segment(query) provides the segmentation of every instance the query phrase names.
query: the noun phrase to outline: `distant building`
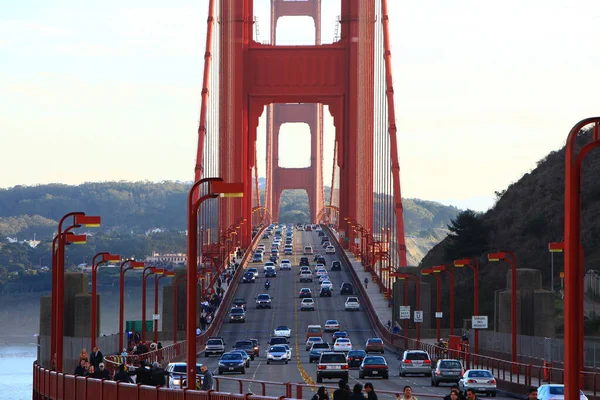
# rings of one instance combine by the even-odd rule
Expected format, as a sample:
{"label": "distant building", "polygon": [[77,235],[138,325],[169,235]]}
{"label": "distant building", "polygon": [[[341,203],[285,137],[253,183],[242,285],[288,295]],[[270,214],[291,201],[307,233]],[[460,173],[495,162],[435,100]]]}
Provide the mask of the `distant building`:
{"label": "distant building", "polygon": [[176,264],[186,264],[187,259],[187,255],[185,253],[165,254],[160,254],[155,252],[152,256],[148,256],[145,261],[148,263],[152,263],[157,264],[155,263]]}

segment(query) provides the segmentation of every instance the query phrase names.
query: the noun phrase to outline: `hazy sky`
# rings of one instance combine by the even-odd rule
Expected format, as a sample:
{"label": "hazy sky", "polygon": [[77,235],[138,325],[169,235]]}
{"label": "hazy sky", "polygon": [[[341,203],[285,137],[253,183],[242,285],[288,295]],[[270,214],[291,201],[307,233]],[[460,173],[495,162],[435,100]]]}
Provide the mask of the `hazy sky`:
{"label": "hazy sky", "polygon": [[[126,180],[192,180],[195,159],[208,1],[109,0],[94,2],[67,0],[0,0],[0,187],[55,182],[75,184],[87,181]],[[600,0],[507,0],[500,2],[480,0],[389,0],[403,195],[483,210],[492,204],[495,190],[502,190],[534,167],[537,161],[563,145],[568,131],[579,119],[600,114],[600,47],[599,43]],[[288,18],[279,30],[280,44],[307,44],[314,33],[311,19]],[[308,147],[308,138],[301,136],[302,128],[289,127],[295,139],[283,138],[283,158],[304,163],[301,150]],[[323,0],[323,41],[332,41],[340,0]],[[259,18],[259,40],[268,40],[268,0],[256,0],[255,13]],[[326,129],[331,130],[331,121],[326,121]],[[326,155],[333,145],[326,143]]]}

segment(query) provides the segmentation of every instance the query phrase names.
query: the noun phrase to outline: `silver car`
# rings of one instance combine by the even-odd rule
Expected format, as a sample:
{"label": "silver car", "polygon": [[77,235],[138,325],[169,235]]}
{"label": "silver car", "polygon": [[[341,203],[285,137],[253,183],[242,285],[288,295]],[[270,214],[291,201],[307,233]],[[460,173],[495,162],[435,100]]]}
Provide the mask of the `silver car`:
{"label": "silver car", "polygon": [[418,350],[406,350],[403,354],[400,364],[400,368],[399,375],[403,377],[407,374],[423,374],[427,376],[431,376],[432,372],[432,367],[431,360],[429,355],[426,351]]}
{"label": "silver car", "polygon": [[[542,385],[537,389],[538,395],[538,400],[547,400],[554,399],[559,400],[564,399],[564,384],[545,384],[547,385]],[[587,396],[580,390],[580,400],[588,400]]]}
{"label": "silver car", "polygon": [[267,359],[267,365],[275,362],[279,362],[287,364],[290,358],[287,350],[284,345],[277,345],[269,347],[266,353]]}
{"label": "silver car", "polygon": [[482,393],[494,397],[496,396],[497,388],[496,381],[493,375],[489,370],[478,369],[466,370],[458,384],[460,392],[466,393],[467,390],[472,389],[477,393]]}

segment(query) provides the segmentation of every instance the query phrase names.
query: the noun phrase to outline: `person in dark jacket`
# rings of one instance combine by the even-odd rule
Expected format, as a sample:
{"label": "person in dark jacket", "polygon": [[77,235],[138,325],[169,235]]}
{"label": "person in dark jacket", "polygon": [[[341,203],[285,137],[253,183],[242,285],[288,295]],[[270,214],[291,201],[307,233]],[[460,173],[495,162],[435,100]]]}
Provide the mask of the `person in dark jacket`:
{"label": "person in dark jacket", "polygon": [[312,398],[311,400],[329,400],[327,390],[328,389],[323,386],[321,386]]}
{"label": "person in dark jacket", "polygon": [[152,373],[152,379],[154,386],[160,387],[164,387],[166,384],[166,378],[165,378],[168,374],[168,372],[163,369],[158,362],[154,362],[153,364]]}
{"label": "person in dark jacket", "polygon": [[201,368],[201,372],[203,375],[203,379],[202,384],[200,390],[206,391],[214,389],[213,388],[213,377],[212,372],[208,369],[206,365],[202,365]]}
{"label": "person in dark jacket", "polygon": [[129,383],[133,383],[133,381],[130,376],[128,372],[125,371],[125,366],[124,364],[120,364],[118,368],[118,372],[116,373],[114,377],[114,381],[119,382]]}
{"label": "person in dark jacket", "polygon": [[354,385],[352,394],[350,395],[349,400],[365,400],[365,398],[363,394],[362,393],[363,389],[363,385],[359,383],[358,383]]}
{"label": "person in dark jacket", "polygon": [[86,372],[85,367],[85,362],[87,362],[83,359],[81,359],[78,365],[75,369],[74,374],[76,376],[85,376]]}
{"label": "person in dark jacket", "polygon": [[458,385],[454,384],[453,384],[451,388],[451,393],[444,397],[444,400],[452,400],[451,398],[452,392],[457,392],[458,394],[458,400],[466,400],[466,398],[460,391]]}
{"label": "person in dark jacket", "polygon": [[369,382],[368,382],[364,384],[364,389],[367,395],[367,400],[378,400],[378,398],[374,390],[373,384]]}
{"label": "person in dark jacket", "polygon": [[152,374],[151,370],[146,367],[146,363],[143,359],[139,367],[133,373],[136,377],[136,383],[144,385],[153,386],[152,378]]}
{"label": "person in dark jacket", "polygon": [[110,379],[110,375],[109,371],[105,368],[105,364],[104,363],[100,363],[97,370],[95,372],[95,376],[93,377],[100,379],[105,379],[109,380]]}
{"label": "person in dark jacket", "polygon": [[346,383],[342,378],[338,383],[338,385],[339,389],[336,389],[333,393],[333,399],[336,400],[347,400],[349,399],[349,395],[347,391],[345,390],[346,384]]}
{"label": "person in dark jacket", "polygon": [[99,364],[103,362],[103,355],[100,351],[98,347],[93,347],[93,351],[90,355],[90,365],[93,365],[96,370],[98,369],[99,365]]}

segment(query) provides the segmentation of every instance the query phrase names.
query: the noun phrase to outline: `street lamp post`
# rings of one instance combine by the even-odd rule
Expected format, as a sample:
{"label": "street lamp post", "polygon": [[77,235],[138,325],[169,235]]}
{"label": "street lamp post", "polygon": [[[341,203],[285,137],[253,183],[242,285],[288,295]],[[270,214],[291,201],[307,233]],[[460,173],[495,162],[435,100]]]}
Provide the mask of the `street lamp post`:
{"label": "street lamp post", "polygon": [[[102,219],[98,216],[87,216],[82,212],[72,212],[63,216],[59,222],[57,235],[55,268],[53,268],[53,299],[52,319],[56,319],[54,332],[50,332],[55,336],[50,340],[55,343],[54,352],[51,356],[52,358],[56,353],[56,370],[62,372],[63,354],[64,316],[64,247],[68,244],[82,244],[86,242],[86,235],[77,235],[67,232],[71,229],[83,226],[90,227],[99,227]],[[73,224],[63,232],[63,224],[69,217],[73,217]]]}
{"label": "street lamp post", "polygon": [[[175,274],[174,271],[165,271],[163,268],[162,273],[155,273],[155,282],[154,305],[154,342],[158,344],[158,321],[157,316],[159,315],[158,304],[158,297],[159,299],[158,292],[159,286],[158,284],[160,280],[165,277],[174,277]],[[164,331],[164,326],[163,329]]]}
{"label": "street lamp post", "polygon": [[[471,268],[474,272],[474,313],[477,317],[479,314],[479,265],[477,261],[473,258],[466,258],[462,259],[454,260],[454,267],[462,267],[467,266]],[[476,354],[478,354],[478,350],[479,336],[477,329],[473,329],[474,331],[474,348]]]}
{"label": "street lamp post", "polygon": [[[146,263],[133,260],[128,260],[123,261],[120,265],[120,296],[119,319],[119,352],[123,347],[124,321],[124,284],[125,272],[131,269],[143,270]],[[127,263],[130,265],[126,267]]]}
{"label": "street lamp post", "polygon": [[454,270],[449,266],[443,265],[433,266],[434,273],[438,273],[445,272],[449,275],[450,279],[449,286],[449,291],[450,303],[449,305],[450,309],[449,316],[450,320],[449,325],[450,335],[454,335],[454,309],[455,305],[454,274]]}
{"label": "street lamp post", "polygon": [[[488,254],[488,261],[506,261],[511,264],[511,325],[512,355],[512,362],[517,364],[517,290],[517,279],[516,262],[517,260],[515,254],[509,251],[501,251]],[[512,367],[516,367],[514,363]]]}
{"label": "street lamp post", "polygon": [[550,290],[553,294],[554,292],[554,253],[562,253],[564,250],[564,242],[550,242],[548,245],[549,251],[551,254],[551,275]]}
{"label": "street lamp post", "polygon": [[[187,258],[188,262],[187,279],[187,322],[186,326],[187,350],[187,389],[195,389],[196,385],[196,340],[197,288],[196,282],[198,258],[197,251],[198,209],[203,202],[211,198],[221,197],[242,197],[244,192],[243,187],[243,183],[223,183],[223,178],[204,178],[194,183],[190,189],[188,196],[187,208],[188,218],[188,253]],[[204,183],[208,183],[208,188],[205,195],[201,196],[196,200],[195,191]]]}
{"label": "street lamp post", "polygon": [[146,339],[145,335],[146,329],[146,280],[148,276],[155,275],[160,275],[164,273],[164,269],[153,267],[145,267],[142,273],[142,332],[141,337],[142,343],[146,343]]}
{"label": "street lamp post", "polygon": [[[408,296],[406,288],[407,288],[406,282],[409,278],[415,281],[416,289],[416,295],[417,297],[416,302],[416,306],[420,309],[421,305],[420,296],[421,298],[420,287],[420,280],[418,276],[412,273],[400,273],[396,275],[399,280],[405,280],[405,303],[409,303],[406,301]],[[420,322],[415,322],[416,326],[416,340],[420,342]]]}
{"label": "street lamp post", "polygon": [[[91,345],[92,349],[96,346],[96,342],[98,334],[97,321],[97,271],[100,265],[111,262],[120,262],[120,256],[112,254],[108,252],[100,252],[93,256],[92,263],[92,285],[91,326]],[[98,260],[96,259],[101,258]]]}
{"label": "street lamp post", "polygon": [[[437,281],[437,309],[436,314],[441,312],[441,281],[439,273],[436,274],[434,268],[429,268],[421,270],[421,275],[425,276],[428,275],[433,274]],[[438,342],[441,338],[441,316],[436,315],[437,338]]]}

